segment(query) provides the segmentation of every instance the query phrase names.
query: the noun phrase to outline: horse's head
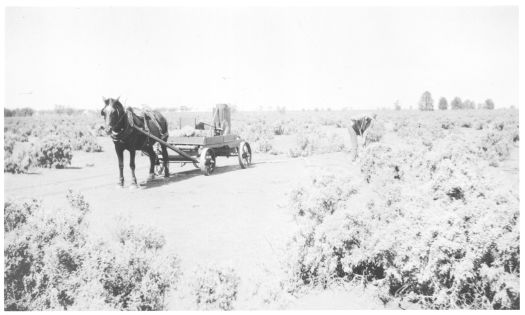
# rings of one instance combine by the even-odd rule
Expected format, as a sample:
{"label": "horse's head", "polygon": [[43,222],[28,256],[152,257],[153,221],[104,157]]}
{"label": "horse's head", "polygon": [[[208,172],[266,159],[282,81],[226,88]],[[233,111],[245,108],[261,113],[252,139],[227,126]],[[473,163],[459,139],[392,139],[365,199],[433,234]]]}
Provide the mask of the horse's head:
{"label": "horse's head", "polygon": [[103,109],[101,110],[101,114],[104,118],[105,124],[105,131],[109,134],[114,131],[118,128],[118,124],[122,121],[122,115],[125,115],[124,108],[120,102],[118,97],[117,99],[109,98],[107,99],[103,97],[104,105]]}

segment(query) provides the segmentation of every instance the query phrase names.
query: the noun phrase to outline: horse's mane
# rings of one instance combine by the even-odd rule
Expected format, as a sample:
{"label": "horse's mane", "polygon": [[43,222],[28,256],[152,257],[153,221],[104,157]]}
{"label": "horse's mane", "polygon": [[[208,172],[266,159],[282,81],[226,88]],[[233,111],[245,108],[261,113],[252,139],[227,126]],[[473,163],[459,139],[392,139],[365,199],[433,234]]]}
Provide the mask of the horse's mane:
{"label": "horse's mane", "polygon": [[113,101],[113,105],[116,106],[118,111],[124,113],[125,111],[125,109],[121,102],[120,104],[120,102],[119,99],[114,99]]}

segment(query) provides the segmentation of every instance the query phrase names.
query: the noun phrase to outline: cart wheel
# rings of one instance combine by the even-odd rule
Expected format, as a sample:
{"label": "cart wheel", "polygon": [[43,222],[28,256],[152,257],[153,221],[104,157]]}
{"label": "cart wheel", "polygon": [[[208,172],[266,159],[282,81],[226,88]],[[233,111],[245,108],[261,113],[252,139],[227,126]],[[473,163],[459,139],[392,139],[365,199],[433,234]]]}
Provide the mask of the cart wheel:
{"label": "cart wheel", "polygon": [[199,162],[201,171],[205,176],[212,175],[210,174],[214,171],[216,164],[215,159],[215,155],[212,149],[208,148],[205,148],[201,153],[200,158],[200,162]]}
{"label": "cart wheel", "polygon": [[164,174],[164,165],[160,163],[159,164],[154,166],[154,173],[159,176],[165,175]]}
{"label": "cart wheel", "polygon": [[249,143],[242,141],[239,146],[238,151],[238,152],[239,163],[242,169],[246,168],[251,164],[252,158],[252,152]]}

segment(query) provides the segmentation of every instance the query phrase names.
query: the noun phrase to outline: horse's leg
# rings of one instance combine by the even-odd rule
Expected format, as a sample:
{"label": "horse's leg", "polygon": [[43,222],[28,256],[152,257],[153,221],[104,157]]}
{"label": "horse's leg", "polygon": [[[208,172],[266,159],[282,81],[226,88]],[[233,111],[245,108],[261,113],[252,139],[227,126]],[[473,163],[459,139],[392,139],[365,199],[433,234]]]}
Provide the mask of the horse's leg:
{"label": "horse's leg", "polygon": [[124,185],[124,176],[123,172],[124,164],[124,158],[123,151],[125,150],[116,143],[115,144],[115,148],[117,155],[118,159],[119,171],[120,176],[118,186],[119,184],[122,188]]}
{"label": "horse's leg", "polygon": [[150,159],[150,166],[149,175],[147,179],[147,181],[149,181],[153,180],[155,176],[154,173],[154,167],[156,158],[156,154],[152,146],[147,146],[145,151],[148,155]]}
{"label": "horse's leg", "polygon": [[132,186],[130,187],[138,187],[137,180],[135,174],[135,155],[136,151],[133,149],[131,149],[129,150],[130,154],[130,163],[129,165],[131,170],[132,178]]}
{"label": "horse's leg", "polygon": [[169,165],[167,148],[165,146],[161,146],[162,148],[163,166],[164,166],[165,178],[169,178],[170,174],[169,169]]}

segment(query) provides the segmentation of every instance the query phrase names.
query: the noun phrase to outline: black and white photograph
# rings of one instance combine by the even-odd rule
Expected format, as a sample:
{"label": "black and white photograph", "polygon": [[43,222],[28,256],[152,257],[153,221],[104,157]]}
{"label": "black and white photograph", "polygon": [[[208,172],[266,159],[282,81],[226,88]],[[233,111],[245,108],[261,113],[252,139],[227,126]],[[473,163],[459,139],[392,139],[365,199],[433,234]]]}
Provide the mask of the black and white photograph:
{"label": "black and white photograph", "polygon": [[4,311],[306,311],[367,310],[380,311],[429,310],[520,310],[520,98],[523,86],[519,81],[524,66],[521,28],[525,25],[518,1],[451,2],[319,1],[156,1],[6,1],[2,8],[3,151],[4,251]]}

